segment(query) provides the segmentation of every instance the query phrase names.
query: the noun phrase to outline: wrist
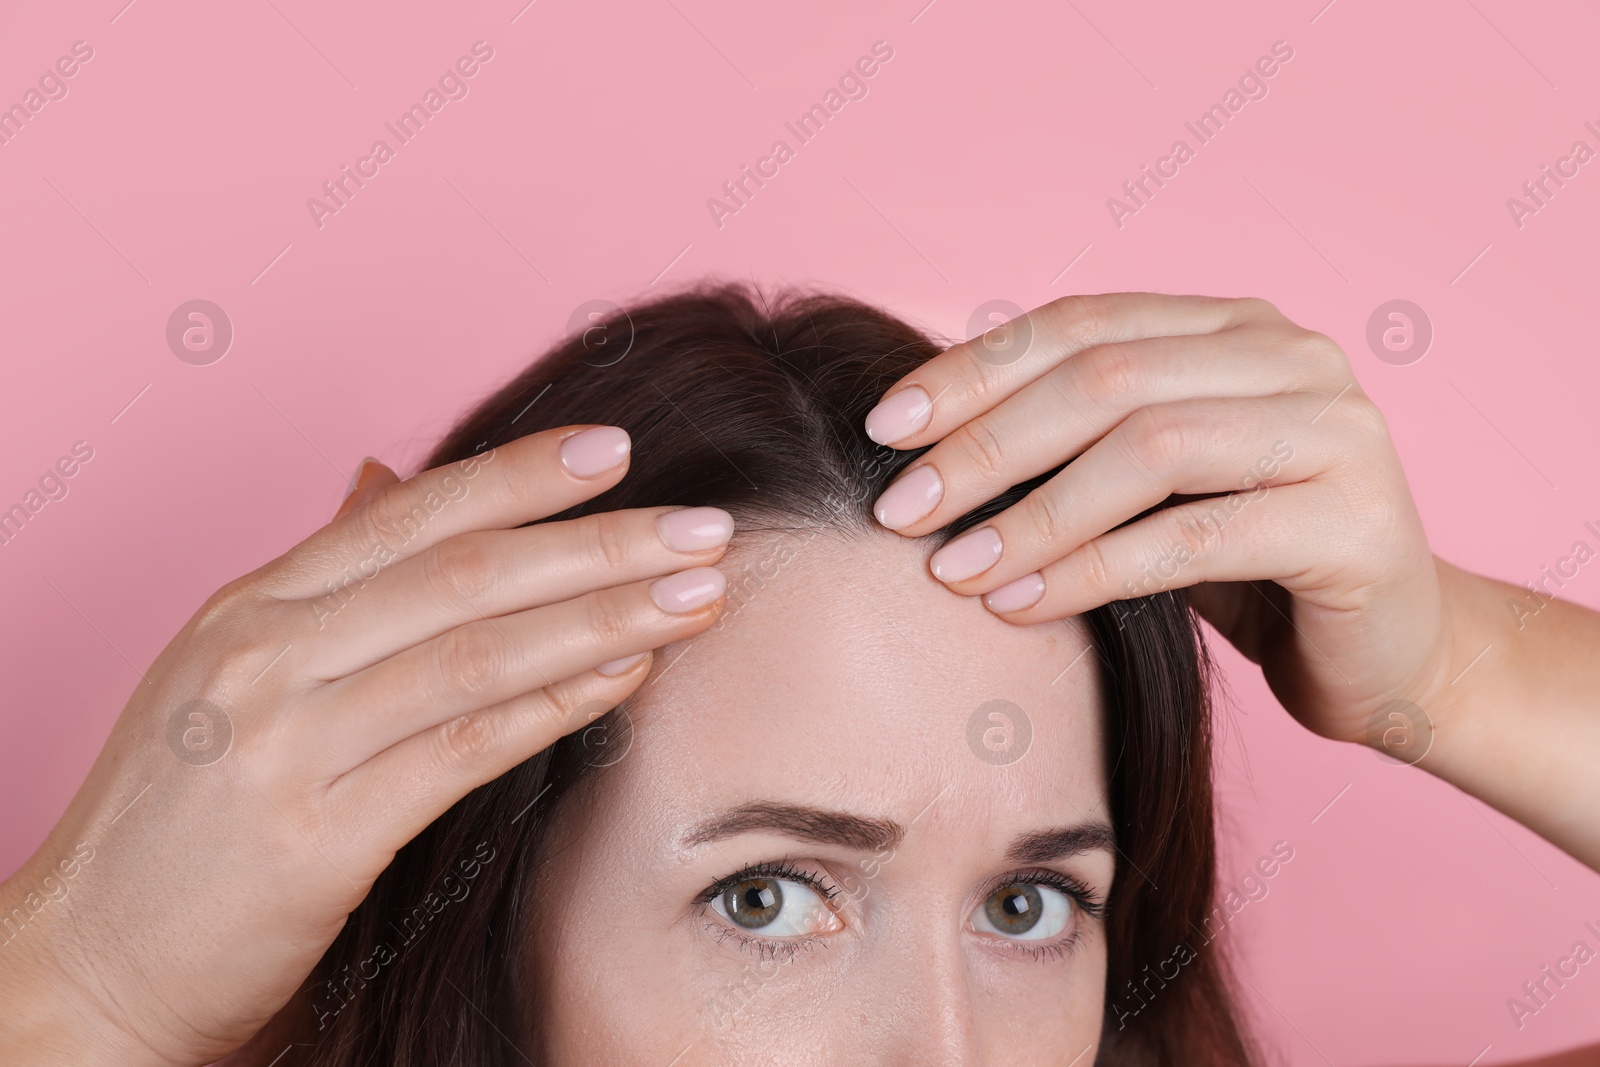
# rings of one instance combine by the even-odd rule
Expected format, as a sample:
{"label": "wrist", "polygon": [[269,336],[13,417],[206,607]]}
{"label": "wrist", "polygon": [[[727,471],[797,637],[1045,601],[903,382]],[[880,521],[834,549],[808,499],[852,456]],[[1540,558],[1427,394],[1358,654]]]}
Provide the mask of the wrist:
{"label": "wrist", "polygon": [[112,1049],[109,1045],[97,1052],[85,1047],[85,1020],[74,1017],[68,997],[54,983],[52,977],[41,964],[36,951],[41,935],[37,913],[30,908],[29,894],[14,883],[25,879],[26,867],[10,880],[0,884],[0,1002],[8,1007],[0,1016],[0,1060],[48,1065],[107,1061]]}
{"label": "wrist", "polygon": [[1419,765],[1447,777],[1455,755],[1495,745],[1510,716],[1527,722],[1530,681],[1525,642],[1519,640],[1514,617],[1506,608],[1506,599],[1519,591],[1503,582],[1477,575],[1435,558],[1445,631],[1444,648],[1436,674],[1416,699],[1428,723],[1430,750]]}
{"label": "wrist", "polygon": [[[1488,621],[1481,608],[1482,595],[1471,583],[1484,580],[1429,555],[1436,579],[1431,589],[1402,591],[1392,595],[1416,597],[1426,594],[1435,603],[1416,607],[1412,630],[1403,640],[1419,643],[1419,665],[1410,679],[1394,682],[1387,699],[1367,705],[1365,721],[1351,726],[1360,733],[1339,738],[1357,742],[1389,758],[1438,773],[1439,742],[1446,737],[1457,738],[1463,730],[1481,730],[1484,712],[1497,704],[1481,699],[1484,689],[1499,687],[1491,676],[1507,670],[1502,647],[1498,656],[1480,632]],[[1422,624],[1436,619],[1429,633]]]}
{"label": "wrist", "polygon": [[[1442,737],[1453,742],[1465,736],[1475,736],[1484,730],[1486,717],[1503,704],[1489,696],[1501,690],[1505,676],[1518,670],[1513,660],[1514,647],[1491,632],[1495,627],[1490,607],[1494,596],[1489,580],[1456,567],[1435,557],[1434,564],[1440,590],[1442,627],[1442,653],[1435,673],[1416,698],[1427,721],[1431,744]],[[1431,752],[1436,763],[1440,754]]]}
{"label": "wrist", "polygon": [[1591,815],[1600,805],[1600,709],[1595,694],[1600,692],[1600,616],[1571,602],[1536,597],[1524,588],[1467,572],[1438,560],[1447,632],[1447,665],[1418,698],[1429,733],[1416,765],[1517,821],[1592,868],[1600,871],[1600,832]]}
{"label": "wrist", "polygon": [[31,863],[0,884],[0,1003],[7,1007],[0,1015],[0,1061],[24,1063],[44,1067],[109,1064],[141,1065],[165,1062],[104,1013],[102,1003],[71,978],[64,963],[75,954],[55,935],[61,916],[50,912],[60,906],[38,889],[28,888],[40,879],[30,879]]}

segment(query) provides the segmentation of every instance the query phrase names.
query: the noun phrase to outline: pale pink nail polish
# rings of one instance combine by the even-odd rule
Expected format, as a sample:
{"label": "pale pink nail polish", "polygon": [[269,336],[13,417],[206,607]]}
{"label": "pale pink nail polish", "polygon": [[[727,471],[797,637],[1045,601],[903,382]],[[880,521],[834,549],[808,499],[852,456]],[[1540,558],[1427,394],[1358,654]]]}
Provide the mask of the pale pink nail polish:
{"label": "pale pink nail polish", "polygon": [[661,610],[671,613],[686,613],[711,603],[725,592],[726,582],[724,575],[716,569],[709,566],[685,570],[659,579],[649,586],[649,593],[652,599]]}
{"label": "pale pink nail polish", "polygon": [[875,406],[866,416],[865,430],[870,439],[880,444],[889,444],[923,429],[931,419],[931,403],[927,393],[922,387],[913,385],[898,391]]}
{"label": "pale pink nail polish", "polygon": [[631,444],[629,436],[623,428],[612,426],[598,426],[574,434],[561,441],[559,451],[561,462],[569,472],[578,477],[592,477],[618,466],[627,454]]}
{"label": "pale pink nail polish", "polygon": [[717,547],[729,541],[734,528],[733,518],[726,510],[713,507],[691,507],[661,514],[656,521],[658,534],[669,549],[679,552],[690,552]]}
{"label": "pale pink nail polish", "polygon": [[986,607],[997,613],[1004,613],[1018,611],[1032,606],[1042,598],[1045,588],[1044,580],[1039,572],[1034,572],[986,594],[983,598]]}
{"label": "pale pink nail polish", "polygon": [[945,582],[961,581],[986,571],[1000,559],[1002,552],[1001,537],[994,528],[986,526],[978,530],[963,534],[934,553],[930,561],[930,567],[935,577]]}
{"label": "pale pink nail polish", "polygon": [[890,529],[899,529],[910,525],[931,512],[942,498],[943,484],[937,470],[930,464],[925,464],[904,475],[884,492],[874,504],[874,513],[880,523]]}

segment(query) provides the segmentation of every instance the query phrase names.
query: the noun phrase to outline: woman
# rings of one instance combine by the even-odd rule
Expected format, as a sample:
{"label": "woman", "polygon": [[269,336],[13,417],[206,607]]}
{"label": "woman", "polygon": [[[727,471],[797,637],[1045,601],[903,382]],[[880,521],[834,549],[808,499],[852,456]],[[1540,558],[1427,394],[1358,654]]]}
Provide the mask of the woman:
{"label": "woman", "polygon": [[[467,416],[410,482],[370,463],[337,520],[283,556],[217,593],[155,663],[61,824],[0,897],[21,923],[0,959],[0,1045],[33,1062],[357,1064],[852,1062],[1244,1063],[1253,1061],[1215,948],[1196,947],[1212,905],[1213,847],[1204,651],[1184,598],[1263,668],[1284,706],[1323,737],[1370,744],[1455,782],[1597,867],[1595,728],[1576,666],[1555,677],[1553,642],[1600,639],[1592,614],[1556,601],[1538,646],[1507,633],[1506,588],[1433,559],[1383,427],[1336,347],[1257,301],[1123,294],[1067,299],[944,353],[902,322],[847,299],[798,297],[773,308],[726,286],[656,301],[566,342]],[[65,875],[74,856],[73,895],[35,908],[39,886]]]}

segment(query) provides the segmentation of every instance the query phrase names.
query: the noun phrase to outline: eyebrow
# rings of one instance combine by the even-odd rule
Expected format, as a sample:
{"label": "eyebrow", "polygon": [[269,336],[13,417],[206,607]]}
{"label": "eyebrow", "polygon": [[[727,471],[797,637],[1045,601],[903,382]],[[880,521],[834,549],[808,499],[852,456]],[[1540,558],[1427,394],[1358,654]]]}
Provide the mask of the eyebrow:
{"label": "eyebrow", "polygon": [[[687,848],[755,831],[770,831],[793,838],[824,844],[835,844],[858,852],[881,851],[896,847],[905,838],[905,827],[894,820],[872,818],[841,811],[775,801],[755,801],[724,811],[694,826],[682,841]],[[1110,824],[1097,821],[1025,833],[1013,841],[1006,852],[1007,861],[1018,864],[1043,863],[1096,850],[1115,851],[1115,834]]]}
{"label": "eyebrow", "polygon": [[756,801],[727,810],[697,825],[684,837],[685,846],[699,845],[749,832],[766,830],[803,840],[826,844],[837,844],[856,851],[879,851],[895,847],[904,838],[905,828],[893,820],[875,819],[844,812],[773,801]]}
{"label": "eyebrow", "polygon": [[1115,834],[1111,826],[1105,822],[1096,821],[1074,825],[1026,833],[1013,841],[1006,854],[1008,861],[1019,864],[1038,864],[1098,850],[1111,852],[1116,850]]}

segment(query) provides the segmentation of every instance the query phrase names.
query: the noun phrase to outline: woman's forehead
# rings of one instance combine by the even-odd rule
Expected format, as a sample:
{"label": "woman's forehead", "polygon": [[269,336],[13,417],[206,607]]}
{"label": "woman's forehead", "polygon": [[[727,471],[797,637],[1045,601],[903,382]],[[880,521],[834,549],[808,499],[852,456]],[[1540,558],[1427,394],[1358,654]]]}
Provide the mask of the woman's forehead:
{"label": "woman's forehead", "polygon": [[651,675],[626,706],[635,735],[628,758],[606,775],[629,792],[695,793],[708,805],[787,792],[789,800],[851,797],[887,818],[909,819],[935,795],[988,796],[994,804],[1032,810],[1102,811],[1105,792],[1097,663],[1084,625],[1078,619],[1020,627],[997,619],[975,598],[957,597],[926,571],[929,544],[884,534],[810,536],[749,538],[723,561],[730,592],[724,617],[711,630],[657,652]]}

